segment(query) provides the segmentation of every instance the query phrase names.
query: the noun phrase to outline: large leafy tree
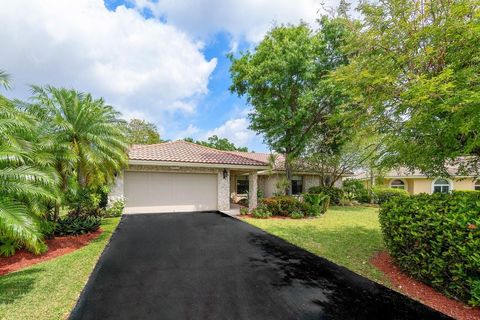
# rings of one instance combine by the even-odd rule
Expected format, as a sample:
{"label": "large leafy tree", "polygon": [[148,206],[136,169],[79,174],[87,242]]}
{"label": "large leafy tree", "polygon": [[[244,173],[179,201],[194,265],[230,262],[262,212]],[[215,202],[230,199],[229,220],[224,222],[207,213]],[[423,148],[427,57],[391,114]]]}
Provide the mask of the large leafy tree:
{"label": "large leafy tree", "polygon": [[[104,103],[103,99],[94,99],[91,95],[78,92],[74,90],[50,87],[33,87],[34,97],[34,103],[29,107],[29,111],[42,119],[46,126],[43,131],[52,143],[49,147],[56,151],[55,167],[62,178],[62,186],[67,186],[70,175],[74,175],[76,179],[75,185],[78,189],[79,194],[85,194],[88,188],[96,187],[113,182],[114,177],[127,163],[128,158],[126,152],[128,145],[126,137],[121,125],[118,112]],[[77,210],[81,210],[81,202],[77,202]]]}
{"label": "large leafy tree", "polygon": [[427,0],[383,0],[373,2],[364,2],[359,8],[363,16],[362,23],[355,30],[355,36],[350,41],[351,57],[350,64],[337,71],[334,78],[351,94],[351,103],[367,121],[375,126],[379,133],[386,136],[385,165],[404,165],[412,169],[417,168],[430,175],[448,175],[447,165],[460,164],[460,174],[478,169],[480,153],[480,4],[474,0],[445,1]]}
{"label": "large leafy tree", "polygon": [[[304,24],[296,26],[284,25],[273,28],[256,48],[254,52],[246,52],[238,58],[231,57],[232,62],[231,71],[232,83],[231,90],[241,96],[246,96],[248,103],[252,105],[253,109],[249,116],[252,129],[262,134],[266,142],[275,152],[284,154],[286,158],[285,165],[287,179],[291,180],[293,162],[304,150],[316,127],[326,122],[334,112],[341,101],[339,93],[331,84],[328,76],[331,71],[346,62],[345,56],[341,50],[347,31],[340,19],[329,19],[325,17],[320,22],[320,28],[317,33]],[[287,186],[287,193],[291,194],[291,187]]]}
{"label": "large leafy tree", "polygon": [[155,124],[139,119],[131,119],[126,125],[127,134],[128,142],[131,144],[154,144],[162,142],[160,135],[155,125]]}
{"label": "large leafy tree", "polygon": [[237,151],[248,152],[248,148],[246,147],[238,147],[232,142],[231,142],[226,138],[220,138],[216,135],[215,135],[208,137],[207,141],[197,140],[192,139],[194,138],[185,138],[184,140],[188,142],[190,142],[209,147],[220,150],[231,151]]}
{"label": "large leafy tree", "polygon": [[38,253],[45,247],[42,243],[42,236],[39,230],[39,221],[45,213],[48,204],[57,202],[57,178],[55,171],[51,169],[52,158],[39,148],[40,138],[36,132],[37,122],[33,117],[17,109],[12,102],[0,95],[0,254],[11,254],[17,246],[23,246],[32,251]]}

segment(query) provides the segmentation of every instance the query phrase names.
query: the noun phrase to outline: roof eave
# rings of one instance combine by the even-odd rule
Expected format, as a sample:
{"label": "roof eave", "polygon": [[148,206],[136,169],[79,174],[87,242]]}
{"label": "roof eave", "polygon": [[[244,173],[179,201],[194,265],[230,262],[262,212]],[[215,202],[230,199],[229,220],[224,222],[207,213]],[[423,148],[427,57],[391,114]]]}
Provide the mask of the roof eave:
{"label": "roof eave", "polygon": [[217,163],[212,163],[190,162],[165,161],[153,160],[145,160],[129,159],[129,165],[165,166],[176,167],[196,167],[211,168],[242,169],[259,170],[263,170],[268,169],[268,166],[264,165],[227,164]]}

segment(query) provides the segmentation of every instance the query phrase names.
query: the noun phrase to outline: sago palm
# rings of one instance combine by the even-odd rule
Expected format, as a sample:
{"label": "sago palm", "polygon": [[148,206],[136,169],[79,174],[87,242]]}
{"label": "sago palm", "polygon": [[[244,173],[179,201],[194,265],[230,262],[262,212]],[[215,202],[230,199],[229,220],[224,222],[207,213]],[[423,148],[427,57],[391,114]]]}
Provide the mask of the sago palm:
{"label": "sago palm", "polygon": [[41,239],[42,237],[38,229],[38,220],[45,212],[45,204],[55,201],[56,175],[49,167],[48,156],[42,156],[36,146],[36,135],[35,130],[36,122],[34,118],[14,107],[12,103],[0,95],[0,238],[3,243],[12,242],[25,247],[34,252],[39,252],[42,247]]}
{"label": "sago palm", "polygon": [[51,127],[47,132],[54,137],[56,152],[56,167],[63,179],[67,179],[69,175],[74,174],[81,190],[94,186],[111,183],[115,176],[127,163],[128,158],[126,153],[128,146],[125,135],[120,124],[119,114],[110,106],[106,105],[103,99],[94,99],[91,95],[78,92],[74,90],[50,87],[33,87],[34,97],[34,103],[31,107],[31,112],[44,119]]}

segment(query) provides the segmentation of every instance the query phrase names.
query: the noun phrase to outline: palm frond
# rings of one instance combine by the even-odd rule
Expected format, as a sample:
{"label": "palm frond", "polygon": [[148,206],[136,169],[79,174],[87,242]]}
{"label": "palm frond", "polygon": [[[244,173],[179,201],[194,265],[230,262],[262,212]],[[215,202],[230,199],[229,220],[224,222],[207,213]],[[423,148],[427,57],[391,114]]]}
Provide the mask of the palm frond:
{"label": "palm frond", "polygon": [[41,250],[41,237],[34,219],[28,215],[26,206],[20,203],[13,201],[9,201],[9,199],[0,198],[0,234],[5,237],[18,240],[30,250],[37,253]]}

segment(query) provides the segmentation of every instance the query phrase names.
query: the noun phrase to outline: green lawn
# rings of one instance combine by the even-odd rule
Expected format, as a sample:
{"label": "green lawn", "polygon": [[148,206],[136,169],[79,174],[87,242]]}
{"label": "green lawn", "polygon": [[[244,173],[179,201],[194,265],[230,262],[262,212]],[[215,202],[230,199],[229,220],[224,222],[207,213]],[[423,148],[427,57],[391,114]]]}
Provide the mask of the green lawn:
{"label": "green lawn", "polygon": [[0,276],[0,320],[15,319],[23,320],[32,319],[38,320],[49,319],[63,319],[67,317],[73,307],[91,272],[100,254],[106,245],[120,218],[109,218],[103,220],[102,227],[104,231],[101,236],[94,240],[88,245],[71,253],[4,276]]}
{"label": "green lawn", "polygon": [[377,252],[384,249],[378,217],[378,209],[367,207],[332,207],[321,218],[296,220],[292,219],[262,219],[244,218],[245,221],[267,231],[311,252],[347,268],[366,277],[386,285],[390,285],[385,277],[373,266],[369,263],[369,259]]}

